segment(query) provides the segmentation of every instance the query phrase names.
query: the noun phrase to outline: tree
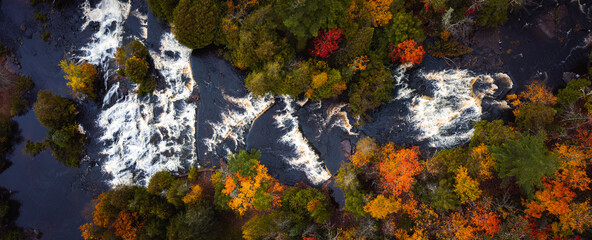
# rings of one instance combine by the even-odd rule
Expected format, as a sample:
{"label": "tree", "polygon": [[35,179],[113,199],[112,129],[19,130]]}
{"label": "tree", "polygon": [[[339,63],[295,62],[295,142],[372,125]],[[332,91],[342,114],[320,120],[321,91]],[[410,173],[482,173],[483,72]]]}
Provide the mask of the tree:
{"label": "tree", "polygon": [[383,103],[391,99],[391,91],[393,88],[393,79],[390,74],[381,62],[377,58],[370,57],[370,63],[368,63],[366,71],[360,72],[357,76],[358,80],[350,86],[349,99],[350,106],[354,115],[358,116],[363,114],[369,110],[375,109]]}
{"label": "tree", "polygon": [[326,31],[320,30],[317,37],[313,39],[314,45],[314,49],[310,50],[310,54],[315,57],[324,58],[328,58],[333,52],[340,47],[338,46],[342,39],[341,40],[342,33],[341,29],[333,29]]}
{"label": "tree", "polygon": [[125,240],[132,240],[137,239],[139,232],[142,232],[143,222],[139,218],[138,214],[134,212],[134,214],[124,210],[119,213],[118,218],[114,221],[115,234]]}
{"label": "tree", "polygon": [[127,59],[125,67],[125,72],[126,74],[132,82],[139,84],[138,93],[140,96],[154,91],[156,87],[156,83],[154,79],[148,76],[148,65],[146,61],[135,56],[130,57],[132,58]]}
{"label": "tree", "polygon": [[386,42],[381,42],[381,44],[391,43],[397,45],[407,40],[413,40],[420,44],[425,38],[425,35],[421,27],[422,23],[420,20],[411,13],[403,11],[396,12],[389,25],[385,26],[384,33],[384,40],[378,40]]}
{"label": "tree", "polygon": [[389,143],[379,149],[379,158],[380,160],[378,169],[380,173],[382,186],[390,195],[398,196],[411,190],[411,187],[414,180],[414,176],[420,173],[422,169],[418,161],[420,152],[418,146],[396,150],[393,143]]}
{"label": "tree", "polygon": [[242,21],[239,29],[226,33],[227,47],[231,49],[230,54],[230,59],[233,64],[241,69],[265,70],[264,66],[269,63],[277,63],[283,67],[283,62],[293,58],[293,49],[288,43],[287,38],[283,38],[277,34],[278,27],[281,27],[281,19],[279,15],[273,11],[271,5],[267,5],[256,10],[250,14]]}
{"label": "tree", "polygon": [[487,0],[485,6],[479,10],[478,21],[480,25],[488,27],[496,27],[502,24],[507,21],[508,17],[508,12],[509,4],[508,0]]}
{"label": "tree", "polygon": [[496,169],[500,178],[507,179],[511,177],[515,177],[517,183],[526,195],[530,198],[532,197],[536,187],[543,187],[541,180],[542,176],[547,176],[553,174],[557,168],[557,158],[549,153],[545,147],[543,138],[540,136],[527,136],[522,137],[518,140],[510,140],[500,146],[492,146],[491,151],[492,155],[497,161]]}
{"label": "tree", "polygon": [[521,106],[529,103],[538,104],[546,106],[553,106],[557,101],[557,97],[555,97],[548,87],[543,83],[538,81],[534,81],[526,86],[526,90],[522,91],[517,95],[514,94],[506,96],[511,105],[515,106],[514,114],[517,115]]}
{"label": "tree", "polygon": [[479,183],[468,176],[467,169],[461,166],[457,171],[455,178],[455,185],[454,192],[458,195],[460,199],[463,204],[469,201],[475,201],[480,196],[482,192],[479,188]]}
{"label": "tree", "polygon": [[371,159],[377,155],[378,146],[373,138],[369,137],[365,137],[359,141],[356,146],[356,152],[352,155],[350,160],[355,167],[360,168],[366,166],[371,160]]}
{"label": "tree", "polygon": [[389,22],[393,16],[392,15],[390,8],[394,0],[369,0],[365,2],[370,14],[372,17],[372,23],[374,27],[381,27],[389,23]]}
{"label": "tree", "polygon": [[523,129],[529,129],[535,132],[542,130],[548,127],[552,123],[557,112],[554,108],[540,104],[530,103],[524,105],[519,108],[518,114],[516,114],[516,122],[519,127]]}
{"label": "tree", "polygon": [[[333,53],[335,60],[338,64],[349,64],[356,58],[366,54],[368,51],[374,35],[375,29],[371,27],[356,27],[353,29],[345,29],[344,32],[343,42],[341,43],[341,47]],[[366,65],[369,61],[368,57],[365,57],[364,65]]]}
{"label": "tree", "polygon": [[160,194],[164,191],[170,187],[175,180],[175,178],[170,172],[166,171],[159,171],[152,176],[147,187],[147,191],[150,193],[155,194]]}
{"label": "tree", "polygon": [[557,97],[558,104],[564,107],[570,106],[576,103],[580,99],[585,97],[590,94],[586,91],[590,86],[592,82],[582,78],[578,78],[580,79],[575,79],[569,82],[565,88],[559,89]]}
{"label": "tree", "polygon": [[283,13],[284,18],[283,23],[287,30],[296,37],[298,49],[302,49],[305,47],[307,39],[312,37],[316,37],[320,29],[329,29],[338,28],[341,18],[346,15],[346,7],[349,3],[349,0],[344,1],[340,0],[309,0],[307,1],[299,2],[295,4],[289,1],[284,1],[278,5],[279,11]]}
{"label": "tree", "polygon": [[178,4],[180,0],[148,0],[149,7],[156,16],[160,18],[163,18],[170,22],[173,22],[173,12],[175,8]]}
{"label": "tree", "polygon": [[395,212],[399,211],[401,209],[401,205],[400,201],[396,200],[393,198],[387,198],[383,195],[378,195],[376,198],[367,203],[364,207],[364,211],[370,214],[373,218],[380,219],[384,219],[388,215]]}
{"label": "tree", "polygon": [[180,43],[192,49],[201,49],[213,43],[220,24],[221,12],[218,3],[220,1],[212,0],[180,0],[178,5],[174,11],[173,32]]}
{"label": "tree", "polygon": [[220,231],[216,231],[220,224],[216,216],[216,212],[213,208],[212,205],[206,202],[201,202],[203,203],[189,206],[186,212],[178,214],[171,219],[168,227],[167,228],[167,239],[172,240],[198,240],[217,239]]}
{"label": "tree", "polygon": [[505,126],[502,120],[496,120],[489,122],[481,120],[475,123],[474,128],[474,133],[471,138],[470,147],[476,147],[480,145],[494,146],[498,146],[509,140],[516,139],[516,135],[512,127]]}
{"label": "tree", "polygon": [[132,56],[131,58],[127,59],[125,66],[125,72],[126,74],[132,82],[140,84],[144,82],[145,78],[147,77],[148,69],[148,65],[145,60]]}
{"label": "tree", "polygon": [[86,94],[90,99],[94,99],[98,96],[95,91],[95,82],[97,75],[97,71],[93,65],[88,63],[84,62],[80,64],[76,64],[73,62],[68,63],[65,59],[60,62],[60,66],[66,74],[64,78],[70,81],[67,84],[73,91]]}
{"label": "tree", "polygon": [[282,199],[283,207],[299,215],[303,218],[308,218],[319,224],[322,224],[329,220],[331,216],[331,207],[328,203],[328,200],[322,192],[315,188],[309,187],[304,189],[292,188],[286,190]]}
{"label": "tree", "polygon": [[493,212],[483,208],[478,205],[472,213],[473,215],[472,220],[472,224],[476,226],[476,230],[480,231],[484,231],[488,235],[493,236],[500,231],[500,225],[501,221],[498,215]]}
{"label": "tree", "polygon": [[217,185],[216,192],[218,203],[224,207],[225,204],[240,215],[244,215],[246,212],[254,209],[259,210],[266,209],[277,206],[281,206],[281,200],[280,195],[283,190],[283,188],[278,181],[270,176],[267,172],[267,168],[259,163],[260,152],[256,151],[247,152],[242,149],[238,154],[229,154],[228,166],[221,171],[219,175],[214,175],[212,179],[213,184]]}
{"label": "tree", "polygon": [[42,90],[38,92],[37,100],[34,104],[33,109],[40,123],[45,127],[53,131],[74,123],[75,117],[77,113],[76,107],[75,107],[73,102],[54,93],[50,90]]}
{"label": "tree", "polygon": [[392,45],[390,46],[391,50],[389,56],[393,62],[399,61],[400,63],[405,64],[411,63],[412,64],[419,64],[422,62],[425,51],[422,46],[417,47],[416,41],[412,39],[410,40],[406,40],[398,44],[396,48]]}
{"label": "tree", "polygon": [[123,46],[117,49],[115,56],[115,60],[117,65],[121,68],[125,67],[127,60],[133,57],[147,61],[149,56],[149,52],[147,48],[138,40],[134,40]]}

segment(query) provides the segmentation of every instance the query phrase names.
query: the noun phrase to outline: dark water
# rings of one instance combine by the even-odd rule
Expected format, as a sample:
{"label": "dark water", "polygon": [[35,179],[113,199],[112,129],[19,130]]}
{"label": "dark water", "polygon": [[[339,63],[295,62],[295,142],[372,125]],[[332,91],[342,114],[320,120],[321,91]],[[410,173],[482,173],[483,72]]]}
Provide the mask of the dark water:
{"label": "dark water", "polygon": [[[0,175],[0,185],[16,192],[13,197],[22,203],[19,217],[16,221],[17,225],[38,230],[43,233],[43,239],[81,239],[78,227],[85,222],[85,210],[89,205],[91,198],[90,192],[85,189],[83,181],[85,173],[83,169],[68,168],[56,161],[47,151],[33,158],[23,154],[24,141],[15,146],[15,151],[9,158],[13,165]],[[66,84],[58,64],[60,60],[66,58],[65,53],[77,44],[77,39],[83,39],[88,36],[77,29],[80,24],[80,13],[73,8],[67,8],[63,12],[47,13],[49,19],[47,30],[52,33],[52,39],[45,43],[41,38],[41,24],[35,22],[34,13],[42,10],[31,8],[29,1],[3,0],[0,7],[0,40],[16,54],[22,68],[20,73],[30,76],[38,89],[50,89],[64,96],[69,95]],[[23,138],[33,141],[40,141],[44,139],[47,130],[38,122],[34,113],[30,110],[26,115],[13,118],[19,125]],[[26,31],[21,31],[21,26],[25,26]]]}
{"label": "dark water", "polygon": [[[83,103],[81,120],[89,138],[89,160],[79,169],[66,168],[46,152],[34,158],[22,155],[23,143],[18,144],[10,159],[14,164],[0,176],[0,185],[17,192],[14,197],[22,203],[17,224],[40,230],[46,239],[81,239],[77,227],[85,222],[84,216],[89,213],[91,198],[99,191],[104,189],[100,182],[109,178],[100,172],[100,156],[101,144],[95,140],[101,130],[94,122],[100,109],[95,103]],[[245,130],[240,130],[244,135],[244,144],[226,138],[212,153],[208,153],[202,140],[215,131],[206,122],[218,122],[222,111],[241,109],[225,100],[222,94],[237,98],[243,98],[248,94],[241,80],[245,75],[211,52],[195,52],[191,59],[193,73],[201,94],[196,125],[197,153],[200,164],[217,164],[221,158],[225,157],[228,149],[256,148],[262,151],[262,161],[269,169],[273,176],[288,184],[307,180],[306,175],[301,169],[294,168],[281,159],[294,157],[294,148],[277,140],[286,133],[286,129],[295,126],[277,127],[274,117],[286,110],[286,103],[279,97],[273,99],[274,104]],[[507,72],[515,83],[514,92],[533,79],[542,75],[537,72],[546,72],[546,83],[554,88],[563,84],[560,77],[563,71],[578,70],[590,48],[578,48],[589,33],[591,21],[571,1],[560,1],[567,6],[558,28],[564,32],[573,28],[570,34],[561,33],[555,38],[548,38],[538,27],[533,27],[540,16],[548,12],[557,3],[545,0],[544,6],[521,14],[520,19],[512,18],[498,33],[503,40],[503,49],[512,49],[511,53],[496,55],[503,64],[490,69],[475,67],[471,69],[477,73]],[[53,38],[46,43],[41,40],[41,24],[35,22],[34,13],[47,10],[32,8],[27,1],[11,0],[1,0],[0,5],[0,41],[13,49],[22,67],[22,73],[31,76],[38,89],[50,89],[64,96],[70,95],[57,63],[85,44],[90,37],[92,26],[83,32],[79,30],[82,23],[80,10],[75,6],[49,14],[48,29]],[[426,144],[413,138],[417,133],[404,119],[409,110],[402,104],[389,103],[371,114],[373,120],[360,129],[354,127],[352,136],[341,127],[333,125],[340,119],[334,114],[330,119],[328,112],[341,106],[338,100],[329,100],[321,102],[308,102],[302,106],[293,103],[294,115],[299,121],[293,122],[307,140],[310,147],[323,162],[323,166],[334,174],[348,154],[343,149],[354,145],[362,136],[373,136],[382,142],[393,141],[399,144]],[[33,112],[13,119],[19,123],[23,137],[33,141],[43,140],[46,129],[39,124]],[[146,45],[158,44],[160,35],[164,28],[149,14],[149,32]],[[137,21],[128,17],[124,39],[139,35]],[[436,71],[450,67],[447,63],[434,59],[427,58],[423,66]],[[414,78],[416,72],[409,72],[409,85],[427,94],[430,88]],[[476,48],[473,57],[483,57],[487,53],[496,51],[497,41],[493,46]],[[484,108],[490,119],[500,118],[502,113],[494,113],[493,108]],[[133,1],[133,9],[140,8],[146,13],[145,1]],[[342,203],[342,193],[336,189],[335,198]],[[24,24],[26,31],[19,29]]]}

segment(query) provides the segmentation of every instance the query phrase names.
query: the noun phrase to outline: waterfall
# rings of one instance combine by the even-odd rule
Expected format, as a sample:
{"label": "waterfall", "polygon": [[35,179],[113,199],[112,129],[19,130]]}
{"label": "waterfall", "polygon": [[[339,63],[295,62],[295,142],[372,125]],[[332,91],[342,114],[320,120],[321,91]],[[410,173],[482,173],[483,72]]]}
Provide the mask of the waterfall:
{"label": "waterfall", "polygon": [[304,172],[309,180],[314,184],[319,184],[327,180],[331,177],[329,173],[324,166],[315,152],[311,147],[310,144],[299,129],[299,124],[298,119],[295,115],[294,103],[292,99],[288,97],[281,97],[285,107],[275,115],[274,114],[275,123],[279,128],[287,131],[279,140],[279,142],[290,146],[295,150],[297,157],[286,157],[285,161],[292,167]]}
{"label": "waterfall", "polygon": [[[158,49],[153,49],[151,44],[145,44],[148,48],[156,70],[162,77],[162,81],[154,93],[139,98],[136,93],[137,85],[131,84],[136,89],[130,89],[129,94],[119,94],[119,82],[113,84],[103,99],[103,110],[98,117],[97,125],[102,128],[99,139],[104,144],[102,153],[104,157],[102,168],[114,178],[109,182],[113,185],[124,184],[147,184],[147,180],[156,172],[162,170],[175,171],[191,164],[195,159],[195,105],[185,102],[190,95],[195,85],[191,73],[189,59],[191,50],[178,43],[170,31],[161,35]],[[104,79],[106,84],[114,69],[111,63],[116,50],[122,43],[124,32],[123,24],[130,15],[131,3],[114,0],[103,0],[93,8],[87,0],[82,6],[86,21],[81,28],[86,29],[91,22],[98,24],[90,42],[80,49],[82,53],[78,58],[101,67],[106,72]],[[131,15],[137,18],[141,23],[142,27],[146,27],[147,21],[146,15],[134,10]],[[148,29],[142,31],[140,38],[145,40]],[[113,104],[109,105],[112,101],[113,95],[117,98]]]}

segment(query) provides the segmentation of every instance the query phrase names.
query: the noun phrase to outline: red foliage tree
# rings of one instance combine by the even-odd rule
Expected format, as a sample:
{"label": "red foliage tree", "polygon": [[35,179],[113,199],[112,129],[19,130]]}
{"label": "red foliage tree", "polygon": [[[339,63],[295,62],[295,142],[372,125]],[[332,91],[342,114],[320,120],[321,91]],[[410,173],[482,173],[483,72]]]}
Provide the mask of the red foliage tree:
{"label": "red foliage tree", "polygon": [[389,56],[394,63],[398,61],[404,64],[410,62],[414,64],[420,64],[423,59],[423,55],[426,53],[422,46],[417,46],[417,42],[413,39],[409,39],[399,43],[396,48],[394,44],[390,44],[391,51],[389,54]]}
{"label": "red foliage tree", "polygon": [[319,32],[319,36],[314,39],[314,49],[309,50],[312,56],[323,58],[328,58],[334,51],[338,49],[338,45],[341,41],[342,31],[341,29],[333,29],[328,31],[320,30]]}
{"label": "red foliage tree", "polygon": [[416,40],[410,39],[411,40],[406,40],[401,43],[399,43],[396,48],[393,44],[390,44],[390,51],[389,56],[392,60],[394,62],[398,61],[404,64],[410,62],[414,64],[419,64],[423,61],[423,56],[425,53],[423,46],[417,46]]}

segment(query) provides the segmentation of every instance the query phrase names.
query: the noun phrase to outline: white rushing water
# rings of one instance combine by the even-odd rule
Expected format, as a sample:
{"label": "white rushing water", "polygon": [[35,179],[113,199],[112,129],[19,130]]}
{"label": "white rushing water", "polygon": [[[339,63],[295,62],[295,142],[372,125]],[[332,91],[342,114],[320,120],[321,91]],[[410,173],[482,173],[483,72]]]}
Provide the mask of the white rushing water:
{"label": "white rushing water", "polygon": [[[184,101],[190,96],[195,83],[191,76],[189,61],[191,50],[181,45],[175,41],[172,33],[165,33],[161,39],[161,48],[157,51],[150,50],[150,54],[155,64],[155,68],[164,76],[165,86],[163,90],[156,90],[151,96],[139,98],[134,92],[128,95],[103,111],[99,116],[98,124],[104,128],[104,132],[100,140],[105,143],[106,160],[103,166],[104,170],[114,176],[112,184],[128,184],[140,182],[144,183],[156,172],[161,170],[176,171],[189,164],[188,160],[195,160],[195,125],[196,110],[195,106]],[[165,54],[165,52],[172,52],[174,57]]]}
{"label": "white rushing water", "polygon": [[[161,36],[159,49],[149,49],[155,68],[163,77],[164,88],[156,90],[153,94],[143,97],[138,97],[134,89],[130,89],[127,95],[119,93],[119,81],[112,85],[103,100],[104,108],[98,117],[97,123],[103,130],[99,139],[104,145],[103,153],[105,156],[103,170],[113,176],[111,185],[145,183],[156,172],[162,170],[176,171],[188,165],[187,161],[195,159],[195,123],[196,109],[194,105],[185,102],[192,92],[195,82],[192,78],[189,59],[191,50],[178,43],[174,38],[173,34],[169,32]],[[99,66],[105,70],[105,83],[112,72],[112,59],[116,50],[121,44],[123,37],[123,24],[130,14],[131,2],[120,2],[116,0],[103,0],[92,8],[87,0],[82,6],[86,20],[82,27],[84,30],[92,21],[99,25],[89,44],[81,48],[82,54],[79,59]],[[146,15],[134,10],[132,16],[137,17],[143,27],[146,27]],[[147,29],[142,31],[140,38],[146,39]],[[115,103],[109,105],[114,97]]]}
{"label": "white rushing water", "polygon": [[276,115],[274,115],[275,123],[279,128],[287,130],[287,132],[280,138],[280,142],[294,148],[297,156],[295,157],[284,159],[289,165],[296,169],[303,171],[311,182],[316,185],[328,180],[331,176],[315,152],[311,147],[310,144],[299,129],[298,117],[294,116],[296,112],[293,106],[294,103],[292,99],[288,97],[282,97],[285,107]]}
{"label": "white rushing water", "polygon": [[[420,133],[416,140],[428,140],[430,147],[447,148],[468,142],[473,134],[472,123],[481,120],[482,112],[481,102],[485,97],[492,96],[498,88],[495,80],[502,81],[506,87],[511,88],[512,82],[506,74],[500,73],[493,75],[477,75],[467,70],[445,70],[437,72],[424,72],[420,70],[419,76],[424,79],[424,84],[428,85],[432,92],[431,96],[416,94],[404,82],[398,81],[401,95],[395,99],[412,98],[409,107],[410,113],[409,120]],[[501,107],[506,101],[496,101]]]}
{"label": "white rushing water", "polygon": [[80,61],[85,61],[94,65],[101,66],[105,74],[105,84],[106,86],[108,76],[112,73],[109,68],[108,61],[112,59],[123,38],[124,28],[123,24],[129,15],[131,7],[131,1],[121,2],[117,0],[104,0],[100,2],[93,8],[87,0],[81,6],[84,16],[85,22],[81,25],[81,30],[85,30],[91,22],[98,23],[99,27],[92,36],[91,41],[85,46],[80,49],[83,53],[78,57]]}
{"label": "white rushing water", "polygon": [[[220,114],[221,121],[215,122],[208,121],[207,124],[211,126],[212,132],[212,136],[203,140],[203,144],[205,144],[209,152],[213,152],[222,142],[228,139],[232,140],[235,146],[244,146],[245,136],[249,130],[254,120],[270,107],[273,103],[273,99],[272,96],[267,95],[263,97],[256,97],[249,93],[246,97],[240,98],[232,97],[222,93],[225,100],[230,103],[239,108],[239,110],[228,110]],[[226,154],[232,153],[234,150],[226,148]]]}

